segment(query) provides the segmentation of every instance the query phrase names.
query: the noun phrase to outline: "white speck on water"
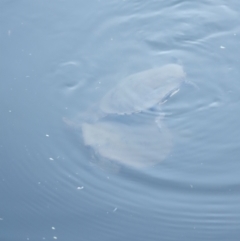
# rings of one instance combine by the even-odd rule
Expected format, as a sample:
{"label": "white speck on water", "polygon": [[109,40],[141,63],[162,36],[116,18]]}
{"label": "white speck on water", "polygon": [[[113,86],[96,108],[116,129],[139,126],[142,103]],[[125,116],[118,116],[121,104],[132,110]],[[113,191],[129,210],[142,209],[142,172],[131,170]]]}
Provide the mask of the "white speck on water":
{"label": "white speck on water", "polygon": [[225,47],[224,46],[220,46],[221,49],[225,49]]}
{"label": "white speck on water", "polygon": [[114,212],[116,212],[118,208],[116,206],[113,211]]}
{"label": "white speck on water", "polygon": [[171,92],[170,98],[171,97],[177,93],[178,93],[180,89],[175,90],[172,94]]}
{"label": "white speck on water", "polygon": [[53,230],[55,230],[55,227],[52,227]]}
{"label": "white speck on water", "polygon": [[76,61],[67,61],[69,62],[62,63],[61,66],[67,66],[70,65],[77,66],[80,64]]}
{"label": "white speck on water", "polygon": [[57,239],[56,235],[55,237],[54,235],[53,239]]}
{"label": "white speck on water", "polygon": [[85,187],[82,186],[77,187],[78,190],[81,190]]}
{"label": "white speck on water", "polygon": [[48,133],[47,135],[46,133],[46,137],[49,137]]}
{"label": "white speck on water", "polygon": [[54,159],[50,157],[49,160],[53,161]]}
{"label": "white speck on water", "polygon": [[219,105],[219,103],[217,102],[213,102],[209,104],[209,107],[214,108],[214,107],[218,107]]}
{"label": "white speck on water", "polygon": [[13,112],[11,111],[13,110],[9,110],[9,113]]}

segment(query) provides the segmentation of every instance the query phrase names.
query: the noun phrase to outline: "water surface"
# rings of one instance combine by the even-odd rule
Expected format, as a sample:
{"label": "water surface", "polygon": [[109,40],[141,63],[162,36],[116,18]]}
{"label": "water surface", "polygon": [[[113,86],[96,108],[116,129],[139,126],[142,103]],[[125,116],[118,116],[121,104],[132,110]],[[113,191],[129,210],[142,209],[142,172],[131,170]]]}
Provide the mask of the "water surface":
{"label": "water surface", "polygon": [[[239,177],[240,136],[239,121],[240,106],[239,61],[239,30],[240,10],[239,1],[225,2],[147,1],[88,1],[81,4],[77,1],[47,1],[35,2],[24,0],[20,2],[3,0],[0,4],[1,37],[0,56],[1,75],[0,92],[0,188],[1,194],[0,217],[0,240],[96,240],[200,240],[213,241],[238,240],[240,236]],[[139,112],[129,115],[118,115],[124,112],[119,105],[110,108],[111,97],[107,97],[107,105],[101,104],[102,100],[128,76],[139,72],[164,66],[170,62],[184,67],[188,81],[197,84],[198,89],[186,84],[181,85],[178,93],[170,97],[160,108],[160,112],[155,110],[143,111],[145,101],[131,106],[130,112]],[[118,150],[118,139],[113,139],[111,128],[122,138],[130,131],[128,125],[119,132],[114,129],[130,121],[145,126],[133,134],[128,134],[131,142],[142,141],[141,145],[153,148],[155,154],[164,155],[163,160],[152,165],[139,168],[114,161],[109,171],[109,160],[84,143],[81,127],[73,128],[62,121],[63,116],[74,123],[86,123],[93,133],[98,130],[107,131],[100,143],[109,135],[113,150]],[[82,113],[88,113],[94,105],[103,112],[110,109],[118,112],[116,117],[108,113],[104,118],[96,113],[97,119],[91,114],[86,115],[91,119],[83,122]],[[170,133],[171,147],[162,141],[160,148],[154,147],[155,139],[163,137],[166,133]],[[159,123],[167,132],[162,136],[154,130],[159,125],[150,125],[160,113],[162,119]],[[124,151],[113,155],[123,160],[122,153],[127,154],[125,143]],[[99,150],[109,157],[111,153],[103,147]],[[138,157],[143,157],[146,152],[141,149]],[[139,123],[137,115],[145,116]],[[88,135],[87,141],[97,141]],[[116,125],[104,124],[117,121]],[[158,100],[156,96],[152,100]],[[137,106],[137,110],[131,108]]]}

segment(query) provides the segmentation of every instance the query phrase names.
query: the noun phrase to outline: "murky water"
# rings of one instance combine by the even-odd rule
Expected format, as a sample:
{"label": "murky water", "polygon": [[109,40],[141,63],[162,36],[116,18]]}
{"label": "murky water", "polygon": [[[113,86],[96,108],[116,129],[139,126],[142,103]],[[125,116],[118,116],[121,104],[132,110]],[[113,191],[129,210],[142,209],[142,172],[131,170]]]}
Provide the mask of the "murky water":
{"label": "murky water", "polygon": [[[76,1],[50,1],[32,2],[25,0],[20,2],[3,1],[0,5],[1,34],[0,59],[1,66],[0,101],[1,114],[0,137],[0,240],[106,240],[208,240],[238,240],[240,236],[239,177],[240,138],[239,119],[240,108],[239,59],[238,48],[240,39],[239,22],[240,5],[238,1],[226,2],[122,1],[89,1],[80,3]],[[185,84],[184,79],[197,87]]]}

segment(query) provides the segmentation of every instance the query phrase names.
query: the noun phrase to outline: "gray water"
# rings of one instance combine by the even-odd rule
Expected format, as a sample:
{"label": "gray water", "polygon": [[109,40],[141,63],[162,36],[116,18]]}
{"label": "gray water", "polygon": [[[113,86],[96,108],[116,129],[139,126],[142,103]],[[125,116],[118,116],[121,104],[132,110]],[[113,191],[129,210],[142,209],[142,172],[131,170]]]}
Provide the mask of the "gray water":
{"label": "gray water", "polygon": [[[0,6],[1,11],[0,48],[0,207],[0,241],[39,240],[178,240],[240,240],[240,196],[239,191],[240,177],[239,173],[240,141],[239,119],[240,108],[239,35],[240,7],[238,1],[204,1],[199,3],[184,1],[94,1],[83,2],[74,1],[1,1]],[[181,85],[178,93],[168,98],[158,111],[162,128],[170,133],[171,144],[168,152],[160,162],[138,168],[100,156],[93,147],[85,144],[82,132],[82,122],[87,118],[94,119],[94,109],[109,92],[128,76],[146,70],[163,66],[170,63],[175,63],[183,66],[188,83]],[[152,140],[141,136],[147,149],[153,146]],[[113,116],[114,122],[125,123],[125,116]],[[129,123],[139,120],[134,116],[130,116]],[[146,127],[152,131],[148,121]],[[98,126],[100,122],[96,121],[94,125]]]}

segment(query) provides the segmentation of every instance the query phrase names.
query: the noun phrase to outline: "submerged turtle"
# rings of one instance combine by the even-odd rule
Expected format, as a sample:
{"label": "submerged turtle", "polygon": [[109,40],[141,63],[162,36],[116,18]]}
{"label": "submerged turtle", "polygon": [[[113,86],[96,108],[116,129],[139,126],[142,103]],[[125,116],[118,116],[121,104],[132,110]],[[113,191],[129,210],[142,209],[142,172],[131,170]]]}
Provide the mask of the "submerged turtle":
{"label": "submerged turtle", "polygon": [[103,98],[100,103],[100,110],[107,114],[131,114],[146,110],[161,102],[176,91],[178,90],[181,84],[185,78],[185,74],[183,70],[182,66],[175,64],[169,64],[162,67],[148,70],[137,73],[129,76],[124,79],[114,88],[107,93]]}
{"label": "submerged turtle", "polygon": [[[167,155],[171,148],[171,136],[170,132],[160,119],[156,118],[158,114],[149,115],[143,113],[158,104],[164,102],[166,98],[176,92],[185,78],[185,74],[182,67],[176,64],[169,64],[162,67],[148,70],[131,75],[123,80],[114,88],[107,93],[100,102],[98,110],[103,115],[98,115],[98,119],[91,122],[85,122],[81,124],[84,143],[92,148],[98,156],[115,162],[134,167],[141,167],[155,164],[163,160]],[[110,117],[115,114],[115,118]]]}

